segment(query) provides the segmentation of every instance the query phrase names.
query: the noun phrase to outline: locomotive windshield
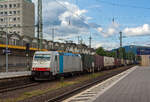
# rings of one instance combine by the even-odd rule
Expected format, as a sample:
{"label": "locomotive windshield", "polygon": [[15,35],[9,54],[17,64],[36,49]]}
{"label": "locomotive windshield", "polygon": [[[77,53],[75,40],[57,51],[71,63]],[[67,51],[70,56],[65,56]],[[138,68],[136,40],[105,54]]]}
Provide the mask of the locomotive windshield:
{"label": "locomotive windshield", "polygon": [[50,60],[51,56],[52,55],[44,54],[36,54],[34,58],[34,60]]}

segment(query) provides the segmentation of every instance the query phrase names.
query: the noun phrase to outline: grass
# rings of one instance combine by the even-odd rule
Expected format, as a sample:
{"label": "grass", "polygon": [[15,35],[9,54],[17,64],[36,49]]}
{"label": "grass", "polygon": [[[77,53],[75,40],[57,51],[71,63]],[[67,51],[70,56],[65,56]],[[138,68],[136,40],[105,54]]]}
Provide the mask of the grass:
{"label": "grass", "polygon": [[75,84],[77,82],[71,81],[64,81],[62,85],[62,82],[57,83],[55,86],[56,87],[52,87],[45,89],[39,90],[41,89],[32,91],[29,92],[26,92],[21,95],[19,96],[21,97],[15,98],[11,98],[3,100],[0,100],[0,102],[16,102],[27,99],[28,98],[39,95],[41,95],[50,91],[58,89],[64,87]]}

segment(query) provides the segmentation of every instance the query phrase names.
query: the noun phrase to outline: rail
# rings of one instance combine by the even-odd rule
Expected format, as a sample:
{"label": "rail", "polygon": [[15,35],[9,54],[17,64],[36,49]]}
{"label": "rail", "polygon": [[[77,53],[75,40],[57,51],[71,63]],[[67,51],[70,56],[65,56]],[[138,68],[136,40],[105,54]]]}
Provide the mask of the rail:
{"label": "rail", "polygon": [[47,102],[60,102],[69,97],[74,96],[72,95],[80,92],[84,90],[97,84],[103,81],[116,75],[124,71],[125,71],[130,68],[134,66],[126,66],[126,68],[121,70],[118,70],[106,75],[105,76],[101,78],[97,78],[97,79],[82,86],[81,86],[69,91],[62,94],[53,98],[48,99],[50,100],[44,101]]}

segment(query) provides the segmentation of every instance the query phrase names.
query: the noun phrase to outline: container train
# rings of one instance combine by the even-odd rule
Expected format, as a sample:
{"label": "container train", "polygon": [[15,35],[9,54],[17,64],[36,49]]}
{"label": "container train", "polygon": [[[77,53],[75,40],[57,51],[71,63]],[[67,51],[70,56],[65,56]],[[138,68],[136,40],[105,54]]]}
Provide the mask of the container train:
{"label": "container train", "polygon": [[62,75],[73,73],[90,73],[94,71],[99,71],[104,70],[121,66],[126,65],[133,64],[133,61],[130,60],[116,59],[112,57],[101,56],[97,55],[93,55],[77,54],[61,52],[53,51],[36,51],[34,55],[32,65],[32,78],[36,80],[44,80],[51,79],[53,76]]}

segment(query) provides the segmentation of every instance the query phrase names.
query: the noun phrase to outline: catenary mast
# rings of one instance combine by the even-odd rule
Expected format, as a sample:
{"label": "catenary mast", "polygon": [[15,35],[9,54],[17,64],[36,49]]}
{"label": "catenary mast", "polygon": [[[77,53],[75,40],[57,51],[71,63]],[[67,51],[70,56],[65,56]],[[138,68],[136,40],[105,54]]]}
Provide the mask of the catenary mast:
{"label": "catenary mast", "polygon": [[42,49],[42,45],[43,33],[43,28],[42,15],[42,0],[38,0],[38,19],[37,30],[38,44],[38,48],[39,50]]}

